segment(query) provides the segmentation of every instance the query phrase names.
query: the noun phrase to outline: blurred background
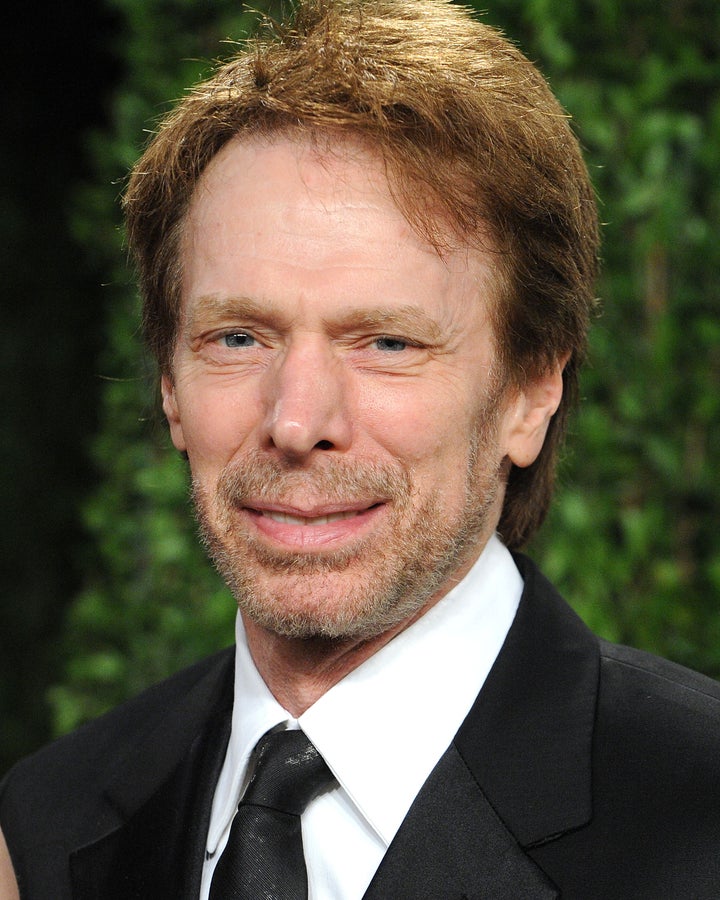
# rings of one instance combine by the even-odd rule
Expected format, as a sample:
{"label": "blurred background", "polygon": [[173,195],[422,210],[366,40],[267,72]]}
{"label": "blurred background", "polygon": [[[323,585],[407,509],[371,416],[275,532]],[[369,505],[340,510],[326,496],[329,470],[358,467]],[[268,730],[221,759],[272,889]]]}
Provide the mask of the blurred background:
{"label": "blurred background", "polygon": [[[229,39],[247,35],[257,18],[236,0],[80,0],[73,3],[16,6],[6,34],[2,161],[2,414],[0,428],[0,773],[23,754],[232,639],[234,604],[197,547],[187,496],[185,465],[171,449],[157,408],[153,368],[139,344],[136,294],[124,258],[118,199],[127,173],[157,119],[186,87],[208,73],[210,61],[233,52]],[[573,422],[553,514],[529,550],[593,629],[615,640],[643,647],[720,678],[720,3],[708,0],[484,0],[475,4],[538,64],[573,117],[599,193],[604,230],[603,313],[594,326],[591,363],[583,380],[583,407]],[[254,0],[253,8],[277,12],[279,4]]]}

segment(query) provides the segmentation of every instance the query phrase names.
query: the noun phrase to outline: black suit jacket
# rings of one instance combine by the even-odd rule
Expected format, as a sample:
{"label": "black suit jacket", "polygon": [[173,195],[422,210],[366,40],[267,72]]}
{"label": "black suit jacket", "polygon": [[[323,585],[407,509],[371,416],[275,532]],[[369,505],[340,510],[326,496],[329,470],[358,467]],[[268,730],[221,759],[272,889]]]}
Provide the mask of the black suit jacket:
{"label": "black suit jacket", "polygon": [[[472,710],[417,797],[365,895],[368,900],[514,900],[561,897],[582,900],[718,900],[720,896],[720,684],[644,653],[610,645],[592,635],[527,559],[518,558],[526,586],[518,613],[500,654]],[[232,649],[183,672],[18,765],[0,787],[0,817],[25,900],[178,900],[197,897],[211,797],[227,743],[232,696]]]}

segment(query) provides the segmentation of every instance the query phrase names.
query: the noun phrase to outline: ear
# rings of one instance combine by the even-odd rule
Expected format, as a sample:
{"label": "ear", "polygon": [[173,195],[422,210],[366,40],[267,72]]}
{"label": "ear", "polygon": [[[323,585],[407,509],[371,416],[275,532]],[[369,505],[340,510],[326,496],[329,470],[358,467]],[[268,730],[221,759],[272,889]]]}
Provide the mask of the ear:
{"label": "ear", "polygon": [[533,463],[541,451],[551,418],[557,410],[562,398],[563,390],[563,381],[562,374],[569,355],[565,355],[543,373],[527,383],[522,389],[518,388],[514,395],[511,394],[506,411],[504,426],[505,446],[508,458],[518,467],[527,467]]}
{"label": "ear", "polygon": [[174,383],[169,375],[164,374],[161,379],[161,390],[163,410],[169,425],[171,438],[176,449],[182,453],[186,452],[186,445],[176,395]]}

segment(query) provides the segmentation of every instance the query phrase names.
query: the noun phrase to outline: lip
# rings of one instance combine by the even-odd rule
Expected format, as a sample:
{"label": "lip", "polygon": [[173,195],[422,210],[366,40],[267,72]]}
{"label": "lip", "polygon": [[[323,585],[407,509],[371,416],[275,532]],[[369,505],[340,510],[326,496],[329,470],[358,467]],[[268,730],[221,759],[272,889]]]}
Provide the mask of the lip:
{"label": "lip", "polygon": [[376,524],[384,515],[387,504],[383,501],[367,501],[349,504],[316,505],[302,508],[286,504],[246,503],[240,510],[257,533],[272,544],[291,550],[335,549],[339,546],[355,541]]}

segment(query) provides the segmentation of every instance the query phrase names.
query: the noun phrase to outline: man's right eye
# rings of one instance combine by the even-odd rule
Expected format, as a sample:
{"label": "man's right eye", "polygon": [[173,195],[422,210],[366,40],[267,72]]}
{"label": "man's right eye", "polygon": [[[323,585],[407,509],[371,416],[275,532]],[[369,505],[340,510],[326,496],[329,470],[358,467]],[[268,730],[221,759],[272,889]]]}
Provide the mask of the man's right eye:
{"label": "man's right eye", "polygon": [[225,346],[229,348],[247,348],[253,346],[255,342],[255,338],[250,334],[243,332],[235,332],[223,335],[221,339]]}

